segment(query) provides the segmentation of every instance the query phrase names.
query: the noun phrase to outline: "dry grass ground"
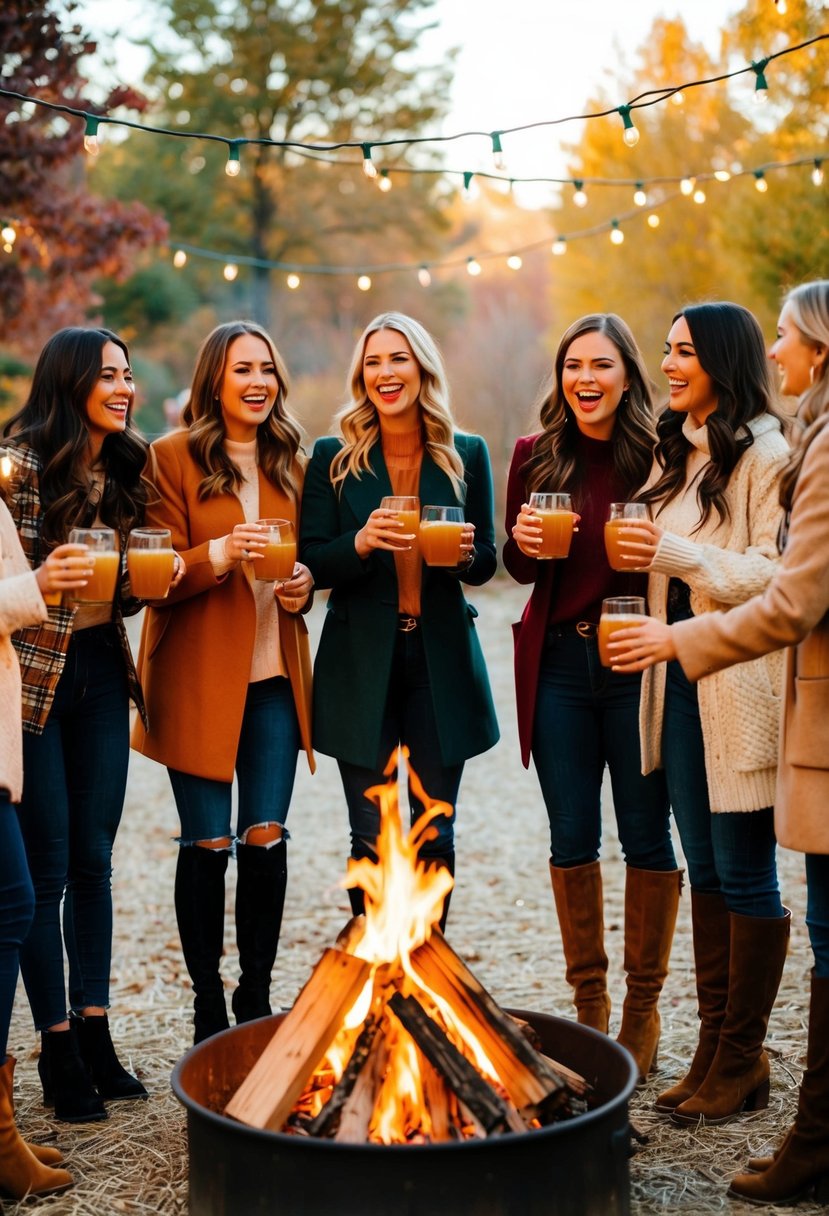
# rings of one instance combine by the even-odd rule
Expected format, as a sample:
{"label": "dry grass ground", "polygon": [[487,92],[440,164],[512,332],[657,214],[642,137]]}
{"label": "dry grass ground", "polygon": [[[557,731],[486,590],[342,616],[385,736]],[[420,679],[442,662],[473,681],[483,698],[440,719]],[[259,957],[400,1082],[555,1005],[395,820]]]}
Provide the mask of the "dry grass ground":
{"label": "dry grass ground", "polygon": [[[127,1061],[151,1091],[148,1103],[110,1103],[108,1122],[82,1127],[53,1123],[42,1107],[36,1077],[37,1044],[21,987],[9,1047],[18,1058],[18,1119],[29,1138],[58,1138],[77,1182],[72,1191],[37,1203],[54,1216],[93,1216],[185,1213],[187,1209],[187,1152],[184,1114],[169,1090],[169,1071],[191,1042],[189,985],[181,960],[172,903],[177,821],[165,771],[133,755],[124,819],[117,843],[114,882],[116,909],[111,1018],[113,1035]],[[470,762],[465,775],[458,818],[458,877],[449,926],[449,939],[502,1004],[570,1015],[572,1011],[549,886],[546,818],[534,776],[520,766],[514,727],[510,623],[519,616],[525,593],[506,581],[470,594],[481,610],[480,631],[490,666],[504,737],[493,751]],[[740,1216],[758,1209],[725,1198],[728,1178],[753,1154],[778,1141],[793,1115],[805,1038],[810,957],[803,918],[805,895],[800,856],[782,853],[779,861],[785,900],[793,910],[792,946],[768,1038],[773,1054],[770,1108],[720,1128],[685,1131],[650,1113],[652,1096],[681,1073],[695,1043],[696,1023],[687,894],[683,899],[669,978],[663,996],[663,1033],[659,1074],[633,1101],[630,1114],[649,1139],[631,1160],[634,1216],[728,1212]],[[315,779],[301,765],[289,825],[291,829],[289,897],[273,990],[274,1005],[289,1006],[324,946],[330,944],[348,916],[347,898],[337,885],[347,847],[345,815],[335,765],[323,756]],[[622,921],[624,876],[611,811],[607,807],[604,869],[615,1030],[623,996]],[[235,953],[230,935],[224,965],[229,989],[234,983]],[[804,1203],[795,1210],[805,1216],[824,1209]],[[232,892],[229,887],[227,926],[231,926]],[[321,620],[322,604],[313,613],[314,628]],[[7,1205],[7,1213],[23,1212],[24,1206]]]}

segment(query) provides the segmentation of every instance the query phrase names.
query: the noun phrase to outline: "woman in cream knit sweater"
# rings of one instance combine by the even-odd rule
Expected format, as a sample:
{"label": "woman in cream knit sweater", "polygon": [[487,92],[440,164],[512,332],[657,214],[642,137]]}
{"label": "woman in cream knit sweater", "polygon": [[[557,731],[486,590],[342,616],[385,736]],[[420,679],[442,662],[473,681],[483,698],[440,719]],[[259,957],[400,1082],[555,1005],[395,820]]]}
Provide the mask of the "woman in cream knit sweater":
{"label": "woman in cream knit sweater", "polygon": [[[785,959],[790,916],[781,904],[776,872],[773,809],[782,664],[779,656],[768,656],[721,673],[697,689],[689,683],[678,663],[662,664],[646,673],[640,702],[643,771],[663,766],[689,872],[700,1027],[699,1043],[687,1077],[657,1098],[657,1108],[682,1123],[717,1122],[767,1103],[769,1067],[762,1045]],[[626,549],[633,565],[649,569],[649,611],[659,619],[674,622],[742,602],[765,589],[779,559],[776,540],[781,518],[777,484],[787,446],[771,407],[773,394],[761,330],[752,313],[730,302],[691,306],[674,318],[662,367],[670,383],[670,405],[659,421],[655,468],[640,498],[650,504],[653,522],[631,525]]]}

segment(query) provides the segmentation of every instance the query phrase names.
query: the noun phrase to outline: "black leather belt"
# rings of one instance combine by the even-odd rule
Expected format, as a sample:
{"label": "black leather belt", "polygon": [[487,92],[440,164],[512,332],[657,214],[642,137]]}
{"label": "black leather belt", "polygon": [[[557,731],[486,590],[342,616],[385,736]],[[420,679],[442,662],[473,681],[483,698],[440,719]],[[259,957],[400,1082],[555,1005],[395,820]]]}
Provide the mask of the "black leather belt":
{"label": "black leather belt", "polygon": [[549,636],[560,637],[568,636],[574,633],[583,638],[596,638],[598,633],[598,626],[595,622],[583,621],[563,622],[549,627],[547,632]]}

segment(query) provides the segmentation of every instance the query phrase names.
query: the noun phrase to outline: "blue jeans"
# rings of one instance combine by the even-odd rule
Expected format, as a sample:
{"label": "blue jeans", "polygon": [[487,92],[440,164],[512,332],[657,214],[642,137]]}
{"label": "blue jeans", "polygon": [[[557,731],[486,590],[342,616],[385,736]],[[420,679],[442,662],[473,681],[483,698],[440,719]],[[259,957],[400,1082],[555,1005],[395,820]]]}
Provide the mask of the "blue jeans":
{"label": "blue jeans", "polygon": [[669,807],[663,773],[641,774],[638,716],[640,676],[615,674],[600,664],[596,638],[583,638],[568,627],[549,631],[542,658],[536,704],[532,753],[550,823],[552,865],[570,868],[597,860],[601,843],[601,788],[605,765],[609,768],[619,838],[626,864],[646,870],[667,871],[677,869],[671,838]]}
{"label": "blue jeans", "polygon": [[[78,631],[72,638],[46,726],[41,736],[24,732],[24,790],[18,813],[35,892],[36,905],[33,924],[20,952],[21,969],[36,1028],[45,1029],[66,1019],[63,954],[64,943],[69,963],[69,1000],[72,1010],[108,1005],[112,933],[111,852],[123,809],[129,756],[128,692],[125,666],[115,625],[104,625]],[[64,898],[62,942],[59,906]]]}
{"label": "blue jeans", "polygon": [[[241,839],[249,828],[267,823],[285,824],[293,790],[300,740],[299,728],[290,683],[284,676],[249,683],[236,757],[238,792],[237,836]],[[181,827],[180,845],[186,846],[231,836],[232,784],[168,768]]]}
{"label": "blue jeans", "polygon": [[806,920],[815,961],[815,975],[824,978],[829,978],[829,854],[807,854],[805,858],[807,886],[807,903]]}
{"label": "blue jeans", "polygon": [[35,905],[34,894],[18,820],[10,801],[8,791],[0,789],[0,1064],[5,1063],[8,1034],[19,970],[19,949],[31,925]]}
{"label": "blue jeans", "polygon": [[[433,708],[432,694],[420,628],[398,633],[381,732],[380,764],[376,770],[338,761],[349,814],[351,833],[351,854],[353,858],[375,857],[374,844],[379,833],[380,819],[378,808],[364,797],[364,790],[390,780],[384,774],[384,767],[397,745],[408,746],[410,767],[418,777],[428,798],[448,803],[452,809],[451,816],[438,815],[431,825],[437,832],[436,838],[425,842],[420,854],[425,858],[449,858],[453,855],[455,808],[464,764],[445,766],[441,761],[440,744]],[[424,808],[409,786],[410,819],[413,824]]]}
{"label": "blue jeans", "polygon": [[688,681],[678,661],[668,662],[662,738],[662,755],[670,799],[686,859],[690,884],[693,889],[710,893],[721,892],[730,911],[747,916],[775,918],[783,916],[776,867],[776,841],[771,807],[749,812],[710,812],[703,740],[696,687]]}

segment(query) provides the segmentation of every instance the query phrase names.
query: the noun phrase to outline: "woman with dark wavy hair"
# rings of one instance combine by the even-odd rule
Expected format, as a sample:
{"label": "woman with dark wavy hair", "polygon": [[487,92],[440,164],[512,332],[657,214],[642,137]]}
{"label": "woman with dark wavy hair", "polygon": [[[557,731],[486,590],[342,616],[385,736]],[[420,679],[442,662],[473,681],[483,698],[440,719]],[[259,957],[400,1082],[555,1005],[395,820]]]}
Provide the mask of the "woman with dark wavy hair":
{"label": "woman with dark wavy hair", "polygon": [[[147,447],[131,422],[134,386],[126,344],[107,329],[68,328],[55,333],[40,353],[27,402],[4,428],[13,449],[14,474],[6,497],[30,565],[38,566],[65,540],[71,527],[104,525],[115,530],[122,558],[113,603],[78,606],[70,601],[49,608],[48,620],[14,634],[23,680],[24,793],[18,810],[36,897],[34,921],[20,952],[21,970],[36,1027],[42,1032],[39,1066],[46,1103],[54,1101],[56,1118],[75,1123],[106,1118],[103,1099],[146,1098],[144,1086],[120,1066],[112,1046],[107,1017],[112,934],[111,855],[125,796],[129,749],[129,699],[143,712],[143,702],[122,618],[142,606],[130,593],[126,562],[127,533],[144,522],[148,491],[142,479]],[[69,1017],[64,979],[64,947],[69,961]],[[59,915],[63,899],[63,934]]]}
{"label": "woman with dark wavy hair", "polygon": [[[638,735],[639,679],[611,675],[598,661],[597,628],[603,597],[644,594],[644,575],[613,572],[606,557],[603,536],[610,503],[629,500],[648,474],[655,439],[650,380],[628,325],[613,314],[591,314],[575,322],[563,335],[555,359],[553,379],[540,404],[541,433],[517,440],[507,490],[505,565],[517,582],[533,584],[532,596],[516,629],[515,676],[522,758],[526,766],[532,753],[549,817],[551,838],[550,872],[567,968],[580,1021],[607,1033],[611,1006],[607,991],[600,854],[601,836],[600,792],[605,765],[609,768],[619,836],[626,863],[625,924],[626,995],[619,1040],[633,1052],[643,1077],[655,1061],[660,1025],[657,1003],[667,969],[682,882],[671,843],[667,797],[662,773],[640,774]],[[568,492],[581,519],[566,561],[537,560],[541,530],[529,499],[532,491]]]}
{"label": "woman with dark wavy hair", "polygon": [[[150,723],[136,722],[132,746],[168,767],[181,826],[175,885],[175,906],[185,962],[193,984],[195,1042],[229,1026],[220,966],[224,934],[225,876],[231,850],[237,862],[236,931],[241,976],[231,1002],[237,1023],[270,1014],[271,973],[278,945],[287,881],[287,818],[300,744],[310,751],[310,654],[302,613],[309,606],[312,579],[306,566],[296,563],[288,580],[257,579],[267,532],[258,521],[273,518],[298,522],[304,465],[299,428],[286,410],[287,370],[268,333],[250,321],[236,321],[218,326],[204,340],[196,361],[184,429],[162,437],[151,446],[150,476],[158,495],[147,514],[152,525],[169,528],[188,568],[179,586],[146,612],[139,661]],[[238,777],[239,800],[235,834],[231,827],[233,773]]]}
{"label": "woman with dark wavy hair", "polygon": [[[760,658],[713,677],[695,688],[675,661],[645,672],[642,685],[641,732],[644,772],[663,768],[688,867],[700,1027],[698,1045],[687,1075],[657,1098],[656,1108],[681,1123],[716,1123],[768,1104],[769,1064],[762,1046],[786,956],[791,914],[781,904],[777,875],[773,808],[778,745],[782,655]],[[661,621],[676,622],[741,603],[765,589],[778,565],[777,537],[781,521],[779,482],[787,446],[773,408],[774,394],[760,325],[749,311],[729,301],[688,306],[672,320],[662,367],[670,386],[670,404],[659,420],[654,470],[640,498],[651,505],[652,522],[632,524],[622,546],[633,565],[649,569],[649,612]]]}

